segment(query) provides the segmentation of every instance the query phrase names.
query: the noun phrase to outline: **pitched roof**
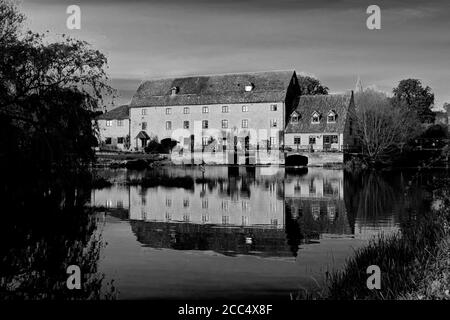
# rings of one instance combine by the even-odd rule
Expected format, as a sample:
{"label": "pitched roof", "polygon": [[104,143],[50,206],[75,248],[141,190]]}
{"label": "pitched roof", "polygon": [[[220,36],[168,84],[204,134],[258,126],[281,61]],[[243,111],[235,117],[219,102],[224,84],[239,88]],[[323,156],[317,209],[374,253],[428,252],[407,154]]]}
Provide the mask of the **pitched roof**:
{"label": "pitched roof", "polygon": [[[289,121],[286,128],[286,133],[302,133],[343,132],[352,96],[351,92],[348,94],[312,95],[306,95],[300,97],[298,106],[295,110],[300,116],[297,123]],[[335,123],[327,123],[327,116],[330,111],[334,111],[337,115]],[[311,118],[314,112],[318,112],[321,116],[320,123],[314,125],[311,121]]]}
{"label": "pitched roof", "polygon": [[97,120],[118,120],[129,119],[129,112],[130,106],[128,105],[122,105],[107,112],[97,117]]}
{"label": "pitched roof", "polygon": [[140,131],[135,138],[136,139],[150,139],[149,135],[144,131]]}
{"label": "pitched roof", "polygon": [[[295,71],[271,71],[265,72],[199,76],[196,76],[150,80],[142,83],[133,97],[131,103],[131,107],[158,106],[191,105],[208,104],[246,103],[267,102],[276,102],[285,100],[288,87]],[[244,87],[248,85],[254,85],[253,90],[247,92]],[[175,87],[179,90],[175,95],[171,95],[171,89]]]}

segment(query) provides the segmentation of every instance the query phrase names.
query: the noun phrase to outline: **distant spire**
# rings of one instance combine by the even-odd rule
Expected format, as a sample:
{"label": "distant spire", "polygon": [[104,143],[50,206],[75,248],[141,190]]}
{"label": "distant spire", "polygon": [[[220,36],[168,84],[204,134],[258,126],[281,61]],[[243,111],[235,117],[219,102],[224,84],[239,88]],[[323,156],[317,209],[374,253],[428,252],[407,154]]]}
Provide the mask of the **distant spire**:
{"label": "distant spire", "polygon": [[355,93],[362,93],[364,91],[361,80],[359,74],[358,76],[355,88]]}

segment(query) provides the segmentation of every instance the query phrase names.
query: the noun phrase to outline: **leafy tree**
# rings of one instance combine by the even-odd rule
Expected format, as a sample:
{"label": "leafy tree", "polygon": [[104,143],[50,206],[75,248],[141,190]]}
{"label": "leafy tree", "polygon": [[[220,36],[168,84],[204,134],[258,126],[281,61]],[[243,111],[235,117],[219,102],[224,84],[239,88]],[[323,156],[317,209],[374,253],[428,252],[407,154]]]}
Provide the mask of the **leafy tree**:
{"label": "leafy tree", "polygon": [[434,103],[434,95],[431,91],[431,88],[427,86],[423,88],[421,81],[417,79],[406,79],[400,81],[398,86],[392,90],[394,95],[392,99],[395,106],[415,112],[422,123],[432,123],[434,120],[434,114],[431,108]]}
{"label": "leafy tree", "polygon": [[370,163],[384,162],[392,158],[392,156],[401,152],[403,147],[407,145],[408,142],[419,134],[418,120],[416,116],[412,111],[402,108],[394,108],[386,95],[382,93],[371,90],[367,90],[355,97],[356,108],[357,124],[358,128],[357,133],[363,149],[363,154]]}
{"label": "leafy tree", "polygon": [[50,44],[43,35],[29,31],[23,32],[23,17],[12,2],[5,0],[0,0],[0,162],[2,166],[28,168],[32,171],[44,173],[66,168],[76,168],[91,161],[94,155],[92,147],[96,145],[96,131],[92,125],[93,114],[99,107],[104,94],[113,92],[107,83],[107,77],[104,70],[107,62],[106,57],[98,51],[91,48],[86,42],[63,36],[62,40]]}
{"label": "leafy tree", "polygon": [[319,95],[324,94],[324,95],[328,94],[328,92],[329,88],[321,84],[319,80],[315,78],[308,76],[299,76],[298,78],[299,84],[301,91],[301,95]]}

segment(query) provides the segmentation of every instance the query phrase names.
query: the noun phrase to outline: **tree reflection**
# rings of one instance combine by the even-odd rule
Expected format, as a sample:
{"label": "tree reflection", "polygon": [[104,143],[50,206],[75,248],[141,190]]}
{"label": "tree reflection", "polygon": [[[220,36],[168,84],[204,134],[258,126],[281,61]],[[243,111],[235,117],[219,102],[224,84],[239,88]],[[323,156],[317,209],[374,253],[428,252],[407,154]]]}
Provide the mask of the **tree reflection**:
{"label": "tree reflection", "polygon": [[[16,176],[15,182],[9,179],[8,184],[2,184],[3,191],[1,198],[4,208],[2,218],[2,230],[0,238],[0,299],[6,300],[15,299],[85,299],[114,298],[114,288],[111,284],[107,292],[103,290],[104,276],[98,273],[97,265],[103,244],[97,229],[98,219],[85,204],[91,194],[89,188],[80,183],[88,177],[78,173],[75,177],[65,176],[54,181],[50,184],[46,184],[43,179],[32,180],[26,185],[20,185],[20,176]],[[81,290],[69,290],[66,285],[67,275],[66,270],[69,265],[78,265],[81,270]]]}

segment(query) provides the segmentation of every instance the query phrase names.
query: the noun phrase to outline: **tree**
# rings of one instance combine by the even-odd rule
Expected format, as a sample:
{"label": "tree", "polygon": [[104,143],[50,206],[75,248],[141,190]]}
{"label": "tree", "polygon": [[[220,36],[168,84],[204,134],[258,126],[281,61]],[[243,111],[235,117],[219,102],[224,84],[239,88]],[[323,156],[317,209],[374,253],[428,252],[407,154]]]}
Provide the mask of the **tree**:
{"label": "tree", "polygon": [[416,116],[412,111],[402,108],[396,108],[392,106],[391,102],[385,94],[371,90],[367,90],[357,96],[355,100],[357,108],[356,115],[358,128],[357,133],[363,148],[363,153],[367,160],[373,163],[386,161],[396,153],[400,153],[402,149],[408,142],[419,134],[418,129],[418,120]]}
{"label": "tree", "polygon": [[112,93],[112,90],[107,83],[108,79],[104,70],[107,62],[106,57],[98,51],[91,48],[86,42],[64,37],[59,42],[49,43],[43,35],[29,31],[23,32],[23,17],[17,10],[16,6],[7,0],[0,0],[0,164],[4,167],[13,167],[26,168],[35,172],[47,173],[64,168],[76,168],[93,160],[93,146],[97,145],[96,132],[92,125],[93,114],[100,106],[104,94]]}
{"label": "tree", "polygon": [[299,84],[301,91],[301,95],[317,95],[324,94],[324,95],[328,94],[328,92],[329,88],[321,84],[319,80],[315,78],[308,76],[299,76],[298,78]]}
{"label": "tree", "polygon": [[414,111],[417,115],[422,123],[433,123],[434,119],[434,114],[431,108],[434,103],[434,95],[431,91],[431,88],[427,86],[423,87],[420,80],[416,79],[406,79],[400,81],[397,87],[393,89],[394,95],[392,99],[395,106],[406,109],[410,111]]}

